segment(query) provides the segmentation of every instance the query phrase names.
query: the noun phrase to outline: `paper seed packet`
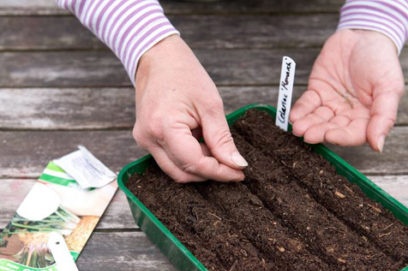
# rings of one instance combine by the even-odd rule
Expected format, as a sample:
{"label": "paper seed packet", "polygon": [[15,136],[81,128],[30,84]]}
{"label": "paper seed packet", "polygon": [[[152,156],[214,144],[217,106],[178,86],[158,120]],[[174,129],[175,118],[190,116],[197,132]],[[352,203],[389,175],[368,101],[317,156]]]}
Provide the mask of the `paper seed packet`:
{"label": "paper seed packet", "polygon": [[[63,259],[60,251],[55,251],[49,245],[51,236],[62,236],[71,255],[67,255],[76,260],[81,252],[112,198],[117,190],[116,174],[111,171],[96,158],[84,146],[79,146],[78,150],[56,160],[49,162],[39,178],[18,208],[11,220],[0,234],[0,271],[62,271],[63,262],[58,263],[57,257]],[[79,181],[71,176],[76,176]]]}

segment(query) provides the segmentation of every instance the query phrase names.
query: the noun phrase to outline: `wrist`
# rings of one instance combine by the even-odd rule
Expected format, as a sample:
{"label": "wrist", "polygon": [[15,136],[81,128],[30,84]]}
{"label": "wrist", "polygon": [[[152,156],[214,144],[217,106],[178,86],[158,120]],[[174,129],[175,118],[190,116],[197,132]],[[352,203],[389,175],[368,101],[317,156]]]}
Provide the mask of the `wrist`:
{"label": "wrist", "polygon": [[388,51],[394,51],[398,58],[399,51],[397,47],[393,40],[383,33],[375,30],[357,29],[340,29],[336,31],[339,33],[342,32],[347,36],[349,41],[353,39],[353,43],[357,43],[366,48],[371,45],[375,45],[381,47],[381,49],[385,49]]}
{"label": "wrist", "polygon": [[170,52],[172,52],[182,40],[178,34],[174,34],[165,38],[158,42],[143,54],[140,59],[136,70],[135,79],[135,85],[137,89],[143,89],[149,75],[153,68],[158,63],[162,62],[164,58],[170,55]]}

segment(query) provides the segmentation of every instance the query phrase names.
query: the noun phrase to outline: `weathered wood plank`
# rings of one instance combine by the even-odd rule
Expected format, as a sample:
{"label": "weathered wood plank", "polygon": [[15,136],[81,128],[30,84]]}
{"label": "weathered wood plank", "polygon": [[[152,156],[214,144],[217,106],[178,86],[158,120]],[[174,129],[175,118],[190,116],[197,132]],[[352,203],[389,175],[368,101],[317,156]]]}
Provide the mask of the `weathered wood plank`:
{"label": "weathered wood plank", "polygon": [[123,229],[128,230],[134,230],[139,228],[135,222],[130,209],[126,196],[124,192],[118,188],[118,190],[104,214],[102,218],[97,226],[97,230],[107,230],[112,229],[119,230]]}
{"label": "weathered wood plank", "polygon": [[136,145],[132,137],[131,130],[119,131],[121,130],[108,130],[106,131],[38,131],[0,132],[0,177],[33,178],[37,178],[49,161],[76,150],[77,145],[81,144],[85,146],[98,158],[107,166],[114,171],[117,172],[125,165],[146,154],[141,148]]}
{"label": "weathered wood plank", "polygon": [[140,271],[176,271],[176,269],[171,265],[167,259],[147,238],[143,232],[95,232],[87,244],[77,261],[77,265],[80,271],[91,270]]}
{"label": "weathered wood plank", "polygon": [[[0,87],[4,88],[11,87],[99,87],[130,86],[130,81],[121,63],[110,51],[77,51],[67,52],[8,52],[0,54]],[[280,75],[281,59],[283,55],[291,56],[297,63],[296,84],[306,84],[313,63],[318,53],[318,49],[305,48],[300,50],[294,49],[239,49],[235,50],[221,49],[198,49],[194,51],[217,85],[277,85]],[[403,50],[401,57],[402,67],[406,78],[408,78],[408,50]]]}
{"label": "weathered wood plank", "polygon": [[338,14],[308,14],[306,15],[238,15],[216,16],[212,15],[190,16],[170,16],[171,21],[180,32],[182,36],[192,48],[268,48],[286,48],[321,47],[324,41],[335,31],[338,20]]}
{"label": "weathered wood plank", "polygon": [[55,0],[32,0],[34,1],[28,0],[0,0],[0,15],[32,15],[43,14],[41,15],[50,14],[67,14],[68,12],[64,10],[57,7]]}
{"label": "weathered wood plank", "polygon": [[[312,14],[308,15],[286,15],[282,16],[264,15],[212,15],[188,16],[184,15],[170,16],[170,20],[181,33],[186,42],[193,48],[237,48],[320,47],[325,40],[336,28],[338,18],[337,14]],[[10,17],[0,17],[0,25],[4,25],[4,31],[0,32],[0,50],[66,50],[107,49],[93,34],[80,24],[78,20],[72,16],[12,16]]]}
{"label": "weathered wood plank", "polygon": [[403,204],[408,207],[408,175],[388,175],[386,176],[368,176],[370,180],[371,180],[375,183],[385,191]]}
{"label": "weathered wood plank", "polygon": [[[30,89],[24,88],[20,89],[0,89],[0,126],[2,130],[15,129],[31,130],[35,129],[48,130],[58,129],[69,130],[96,129],[132,129],[135,120],[134,99],[134,90],[130,88],[83,88],[79,89],[67,88],[58,89],[52,88]],[[278,94],[278,86],[262,87],[238,87],[220,87],[219,90],[224,102],[224,108],[227,114],[247,104],[258,103],[276,105]],[[399,108],[397,125],[408,125],[408,96],[404,95]],[[303,93],[304,87],[294,87],[293,102]]]}
{"label": "weathered wood plank", "polygon": [[1,102],[0,113],[0,125],[1,129],[73,129],[77,130],[84,129],[97,129],[130,128],[133,126],[135,117],[134,96],[134,90],[131,88],[110,88],[56,89],[52,88],[40,89],[0,89],[0,98]]}
{"label": "weathered wood plank", "polygon": [[230,13],[256,13],[260,14],[279,13],[294,12],[298,13],[311,12],[337,12],[343,3],[341,1],[331,0],[314,0],[308,1],[306,5],[303,1],[291,0],[286,1],[274,0],[255,0],[251,1],[241,0],[221,0],[210,3],[206,3],[205,1],[192,1],[162,0],[161,2],[165,10],[168,14],[213,13],[229,14]]}
{"label": "weathered wood plank", "polygon": [[[44,130],[61,129],[67,130],[90,129],[98,129],[133,128],[135,116],[134,103],[134,91],[130,88],[110,88],[56,89],[52,88],[38,89],[24,89],[0,89],[0,98],[2,105],[0,109],[0,126],[2,130],[11,129],[40,129]],[[228,113],[250,103],[260,103],[275,104],[277,99],[277,87],[221,87],[220,92],[225,102],[225,109]],[[295,97],[301,94],[302,88],[296,88]]]}
{"label": "weathered wood plank", "polygon": [[[10,220],[23,200],[34,184],[37,178],[33,179],[0,179],[0,196],[1,200],[0,205],[0,229],[6,226],[6,225]],[[138,228],[133,219],[125,194],[118,188],[117,192],[110,203],[99,223],[97,226],[97,230],[118,229],[127,229],[126,230]]]}
{"label": "weathered wood plank", "polygon": [[[141,157],[145,152],[136,146],[131,135],[131,131],[124,131],[4,131],[0,132],[0,177],[24,178],[28,177],[35,178],[39,176],[48,161],[61,156],[74,150],[78,144],[82,144],[89,148],[92,153],[114,171],[118,171],[125,165],[134,160]],[[348,148],[332,147],[337,153],[354,166],[366,174],[407,174],[408,154],[408,143],[406,139],[408,136],[408,127],[396,127],[387,139],[383,153],[379,154],[372,151],[367,146]]]}
{"label": "weathered wood plank", "polygon": [[403,126],[394,128],[386,139],[384,148],[382,153],[378,153],[371,150],[367,145],[356,147],[349,147],[347,148],[335,146],[328,146],[353,166],[365,174],[373,175],[380,174],[408,174],[407,164],[408,166],[408,141],[406,140],[408,137],[408,127]]}
{"label": "weathered wood plank", "polygon": [[32,179],[0,179],[0,196],[1,200],[0,205],[0,229],[4,228],[10,220],[25,197],[30,190],[34,182]]}
{"label": "weathered wood plank", "polygon": [[2,65],[0,68],[0,82],[1,86],[18,87],[28,86],[32,87],[39,86],[45,86],[50,87],[54,86],[61,87],[73,86],[77,87],[96,86],[100,87],[115,86],[130,86],[130,81],[121,63],[111,52],[105,51],[91,52],[79,51],[65,52],[42,52],[4,53],[0,54],[0,62]]}
{"label": "weathered wood plank", "polygon": [[2,27],[0,34],[0,50],[60,50],[65,49],[69,50],[92,49],[107,49],[91,32],[81,25],[78,19],[72,16],[0,16],[0,24]]}
{"label": "weathered wood plank", "polygon": [[[292,0],[288,1],[270,0],[256,0],[252,1],[238,0],[223,0],[211,2],[203,2],[168,0],[161,0],[164,9],[167,14],[197,14],[216,13],[220,14],[229,13],[256,13],[261,14],[289,12],[296,12],[300,13],[307,12],[337,12],[342,4],[342,1],[332,0],[310,0],[306,5],[301,1]],[[2,0],[0,3],[0,15],[20,15],[63,14],[68,13],[55,5],[55,0]]]}

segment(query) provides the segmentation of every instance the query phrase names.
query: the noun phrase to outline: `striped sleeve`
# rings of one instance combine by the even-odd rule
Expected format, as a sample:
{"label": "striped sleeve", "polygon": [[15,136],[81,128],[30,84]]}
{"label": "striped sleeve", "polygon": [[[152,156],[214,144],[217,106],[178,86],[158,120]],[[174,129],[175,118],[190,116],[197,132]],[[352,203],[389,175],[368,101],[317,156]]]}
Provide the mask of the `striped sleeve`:
{"label": "striped sleeve", "polygon": [[164,14],[164,12],[158,0],[56,0],[59,6],[72,12],[80,21],[85,26],[91,31],[114,52],[124,66],[132,82],[134,81],[137,65],[140,58],[144,53],[158,42],[168,36],[179,33]]}
{"label": "striped sleeve", "polygon": [[338,29],[342,29],[346,28],[353,29],[362,29],[379,31],[389,37],[396,45],[400,53],[408,37],[408,0],[347,0],[341,9],[340,14],[340,19]]}

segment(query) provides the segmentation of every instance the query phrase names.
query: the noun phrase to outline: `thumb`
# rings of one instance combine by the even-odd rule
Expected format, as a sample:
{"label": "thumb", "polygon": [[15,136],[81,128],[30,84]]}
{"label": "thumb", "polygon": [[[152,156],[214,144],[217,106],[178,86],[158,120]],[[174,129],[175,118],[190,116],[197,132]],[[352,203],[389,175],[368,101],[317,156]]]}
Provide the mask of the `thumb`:
{"label": "thumb", "polygon": [[202,125],[203,135],[205,142],[211,153],[218,161],[228,166],[233,168],[240,169],[245,168],[248,164],[244,157],[240,154],[233,140],[228,124],[224,115],[221,110],[221,113],[217,113],[212,116],[208,114],[202,120]]}
{"label": "thumb", "polygon": [[398,92],[394,91],[390,91],[386,92],[383,91],[375,98],[372,105],[371,114],[367,129],[367,140],[371,148],[379,152],[382,152],[386,136],[388,135],[391,129],[394,125],[396,120],[398,107],[401,96]]}

